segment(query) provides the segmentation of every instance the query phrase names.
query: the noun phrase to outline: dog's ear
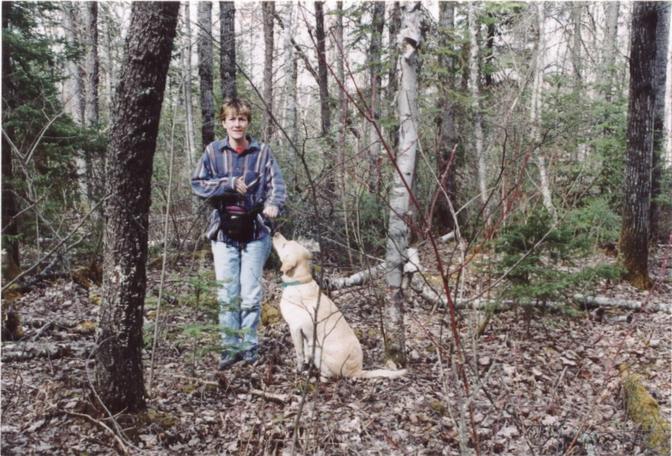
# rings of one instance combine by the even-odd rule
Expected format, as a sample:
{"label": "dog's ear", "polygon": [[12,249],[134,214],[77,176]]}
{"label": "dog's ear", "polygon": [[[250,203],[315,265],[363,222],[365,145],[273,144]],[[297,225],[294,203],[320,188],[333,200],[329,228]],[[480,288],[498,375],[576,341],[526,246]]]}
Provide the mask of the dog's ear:
{"label": "dog's ear", "polygon": [[280,267],[281,272],[286,273],[297,266],[297,260],[296,255],[288,255],[282,262],[281,269]]}

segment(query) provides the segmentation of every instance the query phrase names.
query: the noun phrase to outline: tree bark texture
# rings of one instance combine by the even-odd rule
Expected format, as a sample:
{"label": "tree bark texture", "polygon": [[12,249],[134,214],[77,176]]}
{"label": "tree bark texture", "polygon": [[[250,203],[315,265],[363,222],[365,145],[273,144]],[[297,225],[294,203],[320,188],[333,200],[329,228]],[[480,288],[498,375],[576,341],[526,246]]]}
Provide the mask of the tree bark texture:
{"label": "tree bark texture", "polygon": [[[372,10],[371,34],[370,37],[367,62],[369,66],[369,82],[370,94],[369,107],[370,115],[375,125],[380,125],[381,109],[381,102],[380,98],[382,78],[382,64],[381,60],[383,31],[385,19],[385,2],[371,2]],[[381,157],[382,147],[381,140],[384,138],[379,138],[377,129],[372,125],[368,125],[369,137],[369,183],[371,184],[370,191],[374,194],[378,194],[380,189],[382,177],[381,172]]]}
{"label": "tree bark texture", "polygon": [[220,77],[222,98],[225,99],[235,98],[237,96],[236,83],[236,69],[235,64],[236,60],[235,37],[235,5],[233,1],[220,1]]}
{"label": "tree bark texture", "polygon": [[480,6],[479,2],[469,2],[468,7],[469,41],[469,64],[468,62],[469,73],[468,82],[470,94],[472,101],[473,131],[473,152],[476,156],[480,198],[483,209],[483,217],[489,225],[489,210],[487,206],[488,197],[487,190],[487,167],[484,146],[484,136],[482,122],[482,114],[480,104],[479,38],[479,24],[478,17]]}
{"label": "tree bark texture", "polygon": [[[18,236],[19,230],[16,216],[18,212],[13,180],[12,151],[5,135],[13,137],[13,132],[5,122],[9,113],[14,107],[5,105],[3,98],[2,122],[5,130],[1,140],[2,148],[1,161],[2,191],[1,227],[2,237],[2,247],[6,250],[5,261],[2,267],[2,276],[5,283],[20,274],[20,253]],[[12,63],[11,54],[7,40],[2,40],[2,93],[4,98],[11,99],[9,94],[16,91],[12,79]],[[2,31],[9,29],[9,18],[14,2],[2,2]]]}
{"label": "tree bark texture", "polygon": [[215,139],[214,99],[213,90],[213,57],[212,34],[212,3],[203,1],[198,3],[198,37],[197,42],[200,85],[201,112],[202,118],[202,146],[204,148]]}
{"label": "tree bark texture", "polygon": [[[2,269],[2,276],[5,283],[20,274],[20,254],[18,234],[19,234],[17,214],[18,210],[13,182],[14,178],[12,162],[13,153],[5,135],[12,137],[13,133],[5,121],[9,113],[14,107],[5,105],[4,100],[2,113],[3,127],[6,131],[2,135],[1,173],[2,179],[2,209],[1,213],[2,243],[3,248],[6,252],[5,259]],[[2,40],[2,88],[3,98],[12,99],[9,94],[15,90],[12,80],[12,64],[11,53],[6,40]],[[2,2],[2,31],[9,29],[9,18],[14,2]]]}
{"label": "tree bark texture", "polygon": [[386,359],[394,361],[398,365],[405,365],[405,344],[402,275],[409,238],[409,229],[408,225],[410,194],[413,184],[415,170],[418,141],[417,71],[418,61],[417,54],[422,41],[421,24],[422,13],[420,1],[402,6],[402,25],[398,38],[398,42],[401,48],[400,62],[401,78],[398,102],[398,111],[400,124],[399,139],[399,147],[396,158],[396,166],[389,198],[390,207],[388,229],[388,235],[385,261],[390,266],[385,275],[390,297],[383,310],[383,329]]}
{"label": "tree bark texture", "polygon": [[[284,40],[284,53],[286,60],[284,65],[286,69],[287,77],[285,83],[285,106],[284,121],[285,127],[292,144],[298,145],[298,105],[297,94],[298,72],[298,64],[294,46],[292,39],[295,32],[294,27],[294,5],[290,4],[286,21]],[[292,147],[288,139],[285,149],[289,151]]]}
{"label": "tree bark texture", "polygon": [[317,46],[318,72],[319,78],[320,107],[321,115],[321,135],[326,136],[329,134],[331,125],[331,117],[328,86],[328,71],[326,59],[326,55],[323,4],[322,0],[314,2],[315,12],[315,18],[316,22],[315,35]]}
{"label": "tree bark texture", "polygon": [[271,139],[274,131],[272,118],[273,108],[273,66],[274,44],[274,24],[275,2],[266,1],[262,3],[264,44],[264,67],[263,71],[264,77],[263,90],[264,102],[266,106],[264,110],[263,125],[263,140],[268,143]]}
{"label": "tree bark texture", "polygon": [[112,413],[138,411],[146,407],[142,365],[142,338],[143,310],[146,285],[146,272],[148,216],[150,204],[152,167],[166,78],[177,21],[180,2],[138,2],[133,4],[124,57],[117,93],[108,149],[108,187],[111,195],[106,205],[107,222],[105,235],[103,292],[97,341],[95,380],[96,388],[102,400]]}
{"label": "tree bark texture", "polygon": [[[387,100],[394,100],[397,95],[398,87],[398,75],[396,62],[398,61],[398,47],[396,43],[397,38],[401,25],[401,13],[400,2],[396,1],[392,4],[388,26],[389,40],[389,53],[388,60],[390,64],[387,77],[387,83],[386,94]],[[384,103],[389,108],[387,121],[391,123],[388,129],[388,141],[392,148],[396,149],[398,145],[398,127],[396,122],[393,103]]]}
{"label": "tree bark texture", "polygon": [[[67,66],[70,79],[68,84],[69,88],[66,93],[65,105],[71,107],[69,111],[77,123],[82,126],[85,124],[85,112],[86,108],[84,94],[84,72],[76,60],[69,60]],[[71,47],[78,47],[80,44],[80,17],[78,5],[72,2],[65,2],[62,6],[63,15],[65,24],[66,39]]]}
{"label": "tree bark texture", "polygon": [[605,54],[603,66],[607,76],[607,83],[604,90],[606,102],[610,102],[615,91],[616,83],[616,76],[615,61],[618,50],[618,25],[619,3],[618,1],[605,2],[606,26],[604,47],[605,45]]}
{"label": "tree bark texture", "polygon": [[651,284],[648,274],[648,244],[650,232],[649,215],[650,210],[654,107],[656,42],[657,6],[655,2],[635,2],[633,6],[633,11],[631,32],[629,104],[628,111],[627,144],[624,190],[624,199],[620,246],[623,264],[627,270],[626,279],[638,288],[649,288]]}
{"label": "tree bark texture", "polygon": [[95,127],[99,122],[99,99],[98,95],[99,73],[98,40],[98,3],[94,1],[85,2],[85,21],[86,59],[85,63],[86,85],[85,83],[86,93],[85,121],[86,127]]}
{"label": "tree bark texture", "polygon": [[651,226],[651,239],[654,243],[658,240],[665,242],[670,233],[661,229],[661,220],[663,205],[659,204],[658,199],[661,195],[662,187],[661,181],[664,162],[665,97],[666,91],[666,76],[671,7],[669,2],[657,2],[658,14],[656,37],[655,80],[653,150],[652,175]]}
{"label": "tree bark texture", "polygon": [[185,123],[186,153],[188,160],[190,173],[194,168],[194,161],[197,153],[195,139],[194,121],[192,97],[192,67],[191,63],[192,51],[192,47],[191,43],[192,37],[190,6],[190,2],[184,2],[184,36],[185,42],[183,58],[183,67],[185,111]]}
{"label": "tree bark texture", "polygon": [[450,92],[455,89],[455,79],[454,75],[455,65],[452,48],[454,29],[455,2],[440,2],[439,7],[439,46],[442,51],[439,55],[439,66],[445,70],[440,76],[438,108],[439,112],[436,119],[439,129],[436,160],[440,188],[434,218],[438,225],[447,229],[454,229],[455,225],[450,206],[455,206],[457,189],[456,174],[457,165],[455,157],[450,158],[453,148],[458,142],[455,120],[456,116],[454,104]]}

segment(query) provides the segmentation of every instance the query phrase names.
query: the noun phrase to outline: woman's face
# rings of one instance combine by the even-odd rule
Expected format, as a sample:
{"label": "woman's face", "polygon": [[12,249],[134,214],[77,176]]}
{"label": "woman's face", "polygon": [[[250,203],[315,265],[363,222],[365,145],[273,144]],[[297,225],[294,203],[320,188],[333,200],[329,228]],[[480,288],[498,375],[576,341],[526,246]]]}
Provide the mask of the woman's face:
{"label": "woman's face", "polygon": [[249,126],[249,122],[246,116],[238,113],[233,112],[229,112],[222,123],[230,139],[237,141],[244,140],[248,126]]}

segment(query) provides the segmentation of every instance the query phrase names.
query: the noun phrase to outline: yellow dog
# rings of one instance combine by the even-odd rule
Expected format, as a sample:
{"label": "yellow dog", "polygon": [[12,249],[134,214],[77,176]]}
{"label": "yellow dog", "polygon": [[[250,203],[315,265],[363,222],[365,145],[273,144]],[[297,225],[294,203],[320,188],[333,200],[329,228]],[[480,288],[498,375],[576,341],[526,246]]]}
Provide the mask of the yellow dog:
{"label": "yellow dog", "polygon": [[296,354],[296,363],[297,371],[301,371],[304,365],[312,364],[319,369],[322,378],[339,377],[366,378],[379,377],[396,378],[405,374],[407,370],[388,370],[382,369],[365,371],[362,367],[362,348],[352,329],[334,303],[325,294],[321,293],[319,287],[311,276],[311,253],[303,246],[295,241],[289,241],[278,233],[273,236],[273,246],[280,258],[283,284],[283,289],[280,305],[281,314],[289,327]]}

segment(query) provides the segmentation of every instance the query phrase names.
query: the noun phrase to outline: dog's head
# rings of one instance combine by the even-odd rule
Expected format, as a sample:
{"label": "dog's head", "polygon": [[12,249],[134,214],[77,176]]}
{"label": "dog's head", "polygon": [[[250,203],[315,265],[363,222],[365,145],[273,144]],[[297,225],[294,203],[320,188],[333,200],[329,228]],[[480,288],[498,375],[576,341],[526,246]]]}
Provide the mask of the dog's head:
{"label": "dog's head", "polygon": [[304,265],[309,269],[312,256],[311,252],[306,248],[296,241],[287,239],[279,233],[276,233],[273,237],[273,246],[279,257],[282,264],[281,267],[281,271],[286,275],[298,266]]}

